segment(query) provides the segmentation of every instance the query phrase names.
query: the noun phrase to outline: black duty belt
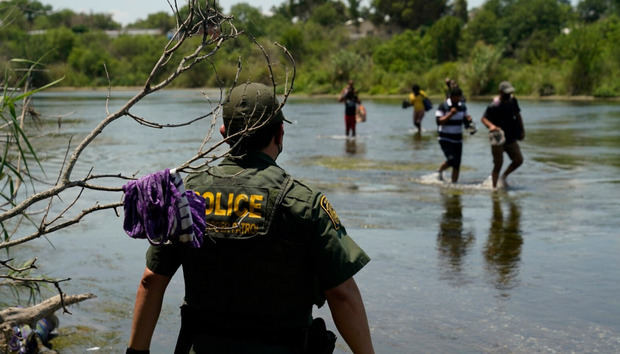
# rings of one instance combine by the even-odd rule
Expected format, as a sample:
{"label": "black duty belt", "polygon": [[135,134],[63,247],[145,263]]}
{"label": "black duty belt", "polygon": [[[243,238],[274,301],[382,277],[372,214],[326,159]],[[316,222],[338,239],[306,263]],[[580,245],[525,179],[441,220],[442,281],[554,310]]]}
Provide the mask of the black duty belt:
{"label": "black duty belt", "polygon": [[181,307],[181,327],[175,350],[175,354],[188,353],[193,343],[194,339],[198,336],[201,338],[208,337],[237,340],[267,344],[273,344],[290,346],[294,348],[298,348],[303,351],[308,346],[308,341],[309,327],[303,328],[226,328],[210,323],[204,321],[199,312],[185,305]]}

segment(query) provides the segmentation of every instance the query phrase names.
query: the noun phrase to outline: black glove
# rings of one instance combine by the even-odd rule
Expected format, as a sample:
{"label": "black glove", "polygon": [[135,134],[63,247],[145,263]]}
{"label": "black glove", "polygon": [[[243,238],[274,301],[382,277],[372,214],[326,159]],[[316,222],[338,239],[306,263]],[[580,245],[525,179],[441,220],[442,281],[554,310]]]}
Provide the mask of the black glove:
{"label": "black glove", "polygon": [[403,102],[402,100],[402,108],[405,109],[409,107],[411,105],[409,101],[404,100]]}
{"label": "black glove", "polygon": [[150,354],[150,350],[138,350],[128,347],[126,350],[126,354]]}

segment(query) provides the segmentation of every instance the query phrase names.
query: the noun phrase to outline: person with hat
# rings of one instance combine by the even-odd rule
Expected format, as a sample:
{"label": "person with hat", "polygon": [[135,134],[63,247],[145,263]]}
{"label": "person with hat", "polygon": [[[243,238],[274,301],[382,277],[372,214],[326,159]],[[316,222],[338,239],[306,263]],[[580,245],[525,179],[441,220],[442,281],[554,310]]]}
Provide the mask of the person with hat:
{"label": "person with hat", "polygon": [[[492,183],[493,188],[497,188],[499,180],[506,187],[506,178],[520,166],[523,162],[523,157],[518,142],[524,139],[525,133],[521,112],[518,102],[514,94],[515,89],[509,81],[504,81],[499,84],[499,94],[487,108],[481,120],[484,125],[489,129],[489,136],[491,143],[491,149],[493,158]],[[502,174],[500,180],[500,173],[503,162],[503,154],[505,151],[511,160],[510,164]]]}
{"label": "person with hat", "polygon": [[128,353],[147,353],[168,283],[178,268],[182,266],[185,283],[185,299],[181,311],[181,327],[174,353],[331,353],[335,345],[336,336],[327,330],[322,319],[312,317],[312,305],[322,306],[326,301],[338,331],[354,353],[374,353],[364,303],[353,276],[371,260],[347,233],[331,204],[323,194],[290,176],[275,162],[283,148],[285,119],[272,87],[256,83],[244,83],[232,89],[223,105],[223,124],[220,131],[232,149],[220,164],[189,175],[185,180],[185,187],[204,197],[206,220],[205,241],[200,249],[175,244],[149,247],[146,257],[146,267],[137,292]]}

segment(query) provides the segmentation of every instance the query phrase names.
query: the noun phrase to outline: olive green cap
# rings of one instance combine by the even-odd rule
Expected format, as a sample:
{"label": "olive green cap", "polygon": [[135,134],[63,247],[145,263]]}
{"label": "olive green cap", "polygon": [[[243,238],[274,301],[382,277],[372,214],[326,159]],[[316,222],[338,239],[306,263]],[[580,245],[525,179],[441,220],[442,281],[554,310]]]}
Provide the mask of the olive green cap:
{"label": "olive green cap", "polygon": [[273,123],[290,122],[284,118],[277,99],[274,94],[274,88],[260,83],[244,83],[232,89],[226,101],[223,105],[223,119],[227,135],[231,135],[248,128],[258,128],[250,133],[252,134]]}

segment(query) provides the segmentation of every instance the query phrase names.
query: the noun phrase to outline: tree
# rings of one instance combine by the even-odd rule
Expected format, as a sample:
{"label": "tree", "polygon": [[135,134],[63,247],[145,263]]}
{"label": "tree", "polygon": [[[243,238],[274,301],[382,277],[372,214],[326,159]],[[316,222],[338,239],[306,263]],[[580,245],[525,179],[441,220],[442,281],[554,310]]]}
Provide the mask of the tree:
{"label": "tree", "polygon": [[467,23],[468,21],[468,5],[467,0],[454,0],[454,1],[452,5],[452,15],[455,17],[460,19],[463,23]]}
{"label": "tree", "polygon": [[581,0],[577,6],[577,12],[580,18],[585,22],[594,22],[596,21],[610,11],[612,6],[613,6],[610,0]]}
{"label": "tree", "polygon": [[240,28],[244,28],[244,30],[255,37],[260,37],[264,35],[266,31],[266,21],[264,15],[260,11],[260,10],[246,3],[239,3],[232,6],[230,12],[233,17],[238,21]]}
{"label": "tree", "polygon": [[471,50],[467,63],[463,65],[462,74],[464,79],[463,84],[472,95],[476,95],[491,92],[495,92],[495,87],[492,88],[493,79],[495,81],[499,68],[499,63],[502,55],[501,50],[491,45],[487,45],[482,42],[478,42]]}
{"label": "tree", "polygon": [[319,24],[326,27],[335,26],[343,23],[344,19],[343,14],[346,12],[343,4],[339,2],[327,2],[313,8],[309,20]]}
{"label": "tree", "polygon": [[400,0],[396,1],[386,0],[373,0],[372,5],[375,10],[375,19],[380,19],[389,18],[389,22],[394,23],[404,28],[415,29],[423,25],[430,25],[443,15],[447,8],[447,0]]}
{"label": "tree", "polygon": [[314,8],[325,3],[334,2],[333,0],[289,0],[284,2],[278,7],[276,7],[274,12],[282,15],[290,19],[296,17],[302,20],[307,20],[311,15]]}
{"label": "tree", "polygon": [[463,23],[461,20],[453,16],[444,16],[436,22],[433,25],[428,31],[427,34],[432,40],[431,45],[435,47],[435,55],[438,61],[442,62],[454,60],[458,59],[458,47],[460,40]]}
{"label": "tree", "polygon": [[503,27],[503,32],[507,39],[508,49],[512,52],[517,49],[522,41],[526,40],[536,31],[547,34],[547,39],[550,43],[553,38],[559,34],[567,19],[567,13],[571,8],[561,4],[556,0],[516,0],[509,3],[502,11],[503,16],[500,22]]}
{"label": "tree", "polygon": [[138,20],[130,25],[126,26],[130,28],[155,29],[161,29],[165,34],[176,27],[176,22],[173,16],[166,12],[156,12],[158,13],[149,14],[146,19],[142,20]]}
{"label": "tree", "polygon": [[350,18],[356,21],[360,16],[360,6],[361,0],[348,0],[348,14]]}
{"label": "tree", "polygon": [[373,63],[385,71],[401,73],[412,71],[420,73],[429,68],[433,63],[433,56],[430,51],[424,37],[421,37],[418,31],[407,30],[393,37],[376,48],[372,55]]}

